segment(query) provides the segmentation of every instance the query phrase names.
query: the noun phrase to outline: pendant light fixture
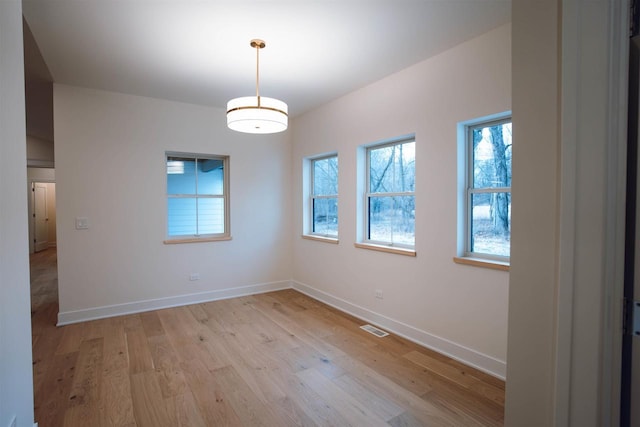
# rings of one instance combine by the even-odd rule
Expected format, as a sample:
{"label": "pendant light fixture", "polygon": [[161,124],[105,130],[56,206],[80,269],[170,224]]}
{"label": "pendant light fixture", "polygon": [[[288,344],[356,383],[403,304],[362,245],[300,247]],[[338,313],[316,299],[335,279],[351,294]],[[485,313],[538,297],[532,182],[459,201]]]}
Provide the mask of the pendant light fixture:
{"label": "pendant light fixture", "polygon": [[234,98],[227,103],[227,123],[229,128],[233,130],[246,133],[263,134],[282,132],[287,129],[288,123],[288,108],[285,102],[273,98],[261,97],[259,91],[259,51],[266,46],[264,40],[254,39],[250,41],[250,46],[256,49],[256,95],[246,97]]}

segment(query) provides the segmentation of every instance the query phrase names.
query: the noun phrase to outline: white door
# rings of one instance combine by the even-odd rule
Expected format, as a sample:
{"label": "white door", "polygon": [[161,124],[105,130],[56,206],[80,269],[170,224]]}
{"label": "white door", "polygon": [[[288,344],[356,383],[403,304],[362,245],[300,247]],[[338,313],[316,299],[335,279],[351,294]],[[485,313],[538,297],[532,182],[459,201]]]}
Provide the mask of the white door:
{"label": "white door", "polygon": [[35,236],[35,251],[37,252],[48,248],[48,234],[49,236],[48,225],[47,194],[47,186],[41,183],[35,183],[34,188],[34,210]]}

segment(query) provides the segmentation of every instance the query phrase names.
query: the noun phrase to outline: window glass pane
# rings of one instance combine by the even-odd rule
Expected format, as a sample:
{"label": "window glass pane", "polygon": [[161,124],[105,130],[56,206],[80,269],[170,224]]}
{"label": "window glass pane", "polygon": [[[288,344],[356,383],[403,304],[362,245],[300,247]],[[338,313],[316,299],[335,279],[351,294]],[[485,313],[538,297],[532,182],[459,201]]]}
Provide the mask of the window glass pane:
{"label": "window glass pane", "polygon": [[203,195],[220,195],[224,194],[224,182],[223,159],[198,159],[198,194]]}
{"label": "window glass pane", "polygon": [[338,198],[322,198],[313,200],[313,232],[326,235],[334,236],[338,235]]}
{"label": "window glass pane", "polygon": [[380,192],[389,192],[393,191],[393,176],[393,160],[395,156],[395,145],[371,149],[368,151],[369,157],[369,184],[371,193]]}
{"label": "window glass pane", "polygon": [[372,193],[397,192],[410,192],[414,191],[415,185],[415,141],[369,149],[368,153],[369,169],[369,191]]}
{"label": "window glass pane", "polygon": [[224,198],[198,198],[198,230],[199,234],[215,234],[224,232]]}
{"label": "window glass pane", "polygon": [[167,194],[182,194],[195,195],[196,193],[195,165],[196,165],[195,159],[191,159],[175,157],[168,157],[166,165],[167,167]]}
{"label": "window glass pane", "polygon": [[196,235],[196,198],[168,198],[168,236],[191,235]]}
{"label": "window glass pane", "polygon": [[167,155],[166,164],[168,201],[167,207],[168,229],[166,234],[170,237],[194,237],[215,234],[226,234],[227,203],[224,196],[226,175],[225,171],[227,158],[213,156],[200,158],[186,154],[182,155]]}
{"label": "window glass pane", "polygon": [[398,149],[396,153],[396,157],[394,163],[396,171],[396,182],[395,186],[398,192],[411,192],[415,191],[415,142],[410,142],[398,145]]}
{"label": "window glass pane", "polygon": [[486,127],[479,127],[472,130],[473,146],[473,188],[511,187],[512,155],[512,129],[511,122],[497,125]]}
{"label": "window glass pane", "polygon": [[414,245],[415,241],[415,196],[397,196],[393,197],[369,197],[369,240],[374,241],[410,245]]}
{"label": "window glass pane", "polygon": [[483,193],[471,195],[472,202],[471,235],[471,252],[510,257],[510,230],[511,200],[510,193],[506,192],[499,193]]}
{"label": "window glass pane", "polygon": [[313,161],[313,182],[314,186],[313,191],[313,195],[333,195],[338,194],[338,160],[337,156],[316,160]]}

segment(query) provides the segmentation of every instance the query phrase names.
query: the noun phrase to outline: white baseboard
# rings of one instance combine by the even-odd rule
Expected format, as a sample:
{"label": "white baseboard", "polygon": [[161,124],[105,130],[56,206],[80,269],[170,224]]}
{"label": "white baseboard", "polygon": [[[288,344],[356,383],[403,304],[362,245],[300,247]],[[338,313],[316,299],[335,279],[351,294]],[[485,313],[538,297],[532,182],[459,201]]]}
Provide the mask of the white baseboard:
{"label": "white baseboard", "polygon": [[448,340],[434,335],[349,302],[299,282],[292,281],[292,288],[313,298],[340,310],[418,344],[431,349],[503,380],[506,378],[506,362],[481,353]]}
{"label": "white baseboard", "polygon": [[292,288],[324,303],[418,344],[431,349],[496,377],[504,380],[506,376],[506,362],[481,353],[448,340],[434,335],[329,294],[299,282],[293,281],[280,281],[274,282],[163,298],[63,312],[58,313],[58,326],[105,318],[173,307],[251,295]]}
{"label": "white baseboard", "polygon": [[274,282],[198,293],[126,303],[58,313],[58,326],[111,317],[192,304],[194,304],[237,297],[257,294],[279,290],[292,288],[290,280]]}

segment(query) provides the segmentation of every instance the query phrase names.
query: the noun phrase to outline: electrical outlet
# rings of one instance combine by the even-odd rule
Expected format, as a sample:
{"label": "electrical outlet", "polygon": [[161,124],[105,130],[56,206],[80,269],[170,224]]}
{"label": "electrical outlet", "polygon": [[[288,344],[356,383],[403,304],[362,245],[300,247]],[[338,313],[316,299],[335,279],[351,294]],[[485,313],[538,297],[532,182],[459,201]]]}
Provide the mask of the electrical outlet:
{"label": "electrical outlet", "polygon": [[375,298],[379,299],[383,299],[383,291],[381,290],[375,290],[374,294]]}
{"label": "electrical outlet", "polygon": [[190,281],[196,281],[200,279],[200,274],[198,273],[190,273],[189,278]]}

